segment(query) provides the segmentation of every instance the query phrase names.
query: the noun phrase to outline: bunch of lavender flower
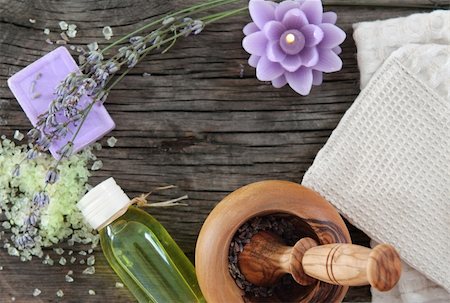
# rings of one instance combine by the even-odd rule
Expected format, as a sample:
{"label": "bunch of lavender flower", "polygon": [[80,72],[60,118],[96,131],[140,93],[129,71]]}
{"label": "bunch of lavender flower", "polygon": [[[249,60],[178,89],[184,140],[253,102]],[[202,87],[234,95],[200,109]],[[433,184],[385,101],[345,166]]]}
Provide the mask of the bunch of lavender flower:
{"label": "bunch of lavender flower", "polygon": [[[243,11],[246,7],[228,10],[208,15],[204,15],[208,11],[240,0],[212,0],[204,3],[198,4],[153,21],[112,43],[101,50],[90,45],[85,62],[80,62],[79,71],[71,73],[58,85],[55,91],[55,98],[50,104],[47,111],[39,116],[37,124],[27,133],[31,148],[27,152],[24,161],[34,159],[41,153],[47,152],[54,141],[63,140],[68,142],[58,151],[60,157],[49,169],[45,178],[45,185],[43,190],[35,194],[32,200],[33,204],[30,214],[26,220],[26,228],[16,240],[17,244],[22,247],[29,245],[34,234],[33,229],[39,219],[41,210],[51,202],[46,190],[48,185],[54,184],[59,178],[59,172],[58,167],[62,160],[69,157],[73,154],[73,143],[91,110],[95,104],[105,102],[112,88],[134,67],[147,55],[153,51],[164,53],[174,46],[178,38],[200,34],[206,25]],[[20,173],[20,163],[14,167],[12,174],[17,177]],[[116,46],[119,48],[106,59],[107,54]],[[90,102],[81,102],[84,96],[91,97]]]}

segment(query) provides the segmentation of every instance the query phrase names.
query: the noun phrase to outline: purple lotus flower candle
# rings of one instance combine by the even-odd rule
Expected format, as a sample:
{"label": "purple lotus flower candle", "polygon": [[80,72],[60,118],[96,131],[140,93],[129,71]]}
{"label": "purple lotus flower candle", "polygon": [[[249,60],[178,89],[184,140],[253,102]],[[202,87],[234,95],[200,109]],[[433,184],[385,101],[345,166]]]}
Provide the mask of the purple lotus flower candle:
{"label": "purple lotus flower candle", "polygon": [[278,3],[261,0],[249,0],[249,11],[253,21],[245,26],[243,31],[246,36],[243,40],[243,47],[250,54],[249,65],[256,68],[256,77],[262,81],[271,81],[273,86],[279,88],[287,84],[302,96],[310,93],[312,85],[320,85],[322,81],[322,73],[339,71],[342,67],[342,62],[338,55],[341,51],[340,45],[345,39],[346,33],[335,25],[337,17],[334,12],[323,12],[322,2],[318,0],[295,1],[289,0]]}

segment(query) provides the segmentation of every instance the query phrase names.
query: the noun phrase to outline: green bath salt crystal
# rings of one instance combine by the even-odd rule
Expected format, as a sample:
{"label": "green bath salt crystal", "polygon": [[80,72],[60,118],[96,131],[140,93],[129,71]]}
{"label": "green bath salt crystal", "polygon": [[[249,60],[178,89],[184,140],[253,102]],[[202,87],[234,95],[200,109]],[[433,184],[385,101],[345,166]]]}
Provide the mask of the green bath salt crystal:
{"label": "green bath salt crystal", "polygon": [[[0,142],[0,167],[2,174],[0,174],[0,212],[8,219],[1,224],[0,230],[8,230],[12,232],[2,237],[2,246],[7,249],[9,254],[20,257],[22,261],[31,260],[32,256],[43,258],[43,248],[52,246],[63,241],[73,244],[77,243],[90,244],[94,247],[99,243],[99,234],[88,225],[75,205],[86,192],[88,187],[87,183],[90,175],[89,167],[94,157],[92,151],[88,149],[62,161],[58,167],[59,177],[56,183],[48,185],[45,190],[49,197],[49,203],[41,208],[35,217],[31,217],[33,206],[33,198],[35,194],[43,191],[45,184],[44,180],[48,170],[54,165],[54,158],[47,154],[41,154],[33,160],[23,161],[27,156],[27,146],[23,144],[18,144],[2,135]],[[26,225],[32,219],[36,226],[29,233],[24,234],[23,230],[27,230]],[[62,255],[65,251],[61,248],[54,248],[54,252],[58,255]],[[53,265],[54,261],[49,257],[43,261],[44,264]],[[16,131],[14,139],[21,140],[22,136]],[[61,265],[67,264],[64,257],[58,260]]]}

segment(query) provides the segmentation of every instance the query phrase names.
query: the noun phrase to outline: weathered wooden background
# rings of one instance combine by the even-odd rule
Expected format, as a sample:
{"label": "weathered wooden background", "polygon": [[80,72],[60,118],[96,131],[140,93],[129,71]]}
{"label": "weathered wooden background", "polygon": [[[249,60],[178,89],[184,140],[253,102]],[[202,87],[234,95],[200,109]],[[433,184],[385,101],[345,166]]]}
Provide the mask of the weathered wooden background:
{"label": "weathered wooden background", "polygon": [[[359,92],[356,50],[352,35],[352,23],[407,15],[449,5],[449,1],[407,0],[349,1],[324,1],[327,9],[338,12],[338,24],[349,34],[343,46],[344,69],[340,72],[326,75],[324,85],[314,88],[309,97],[301,97],[288,88],[276,89],[256,79],[254,70],[245,63],[248,56],[241,47],[242,27],[250,20],[247,14],[212,25],[200,35],[180,41],[168,54],[150,56],[142,63],[113,90],[106,105],[117,125],[113,135],[119,139],[117,147],[104,149],[97,154],[104,161],[104,168],[92,176],[92,185],[112,175],[131,197],[159,185],[174,184],[179,186],[178,192],[170,192],[171,197],[185,193],[190,196],[190,206],[151,211],[164,224],[189,257],[193,259],[197,235],[205,218],[216,203],[233,190],[248,183],[265,179],[285,179],[299,182],[316,155]],[[125,34],[154,17],[195,2],[195,0],[79,0],[75,1],[39,0],[0,0],[0,133],[12,136],[14,129],[26,130],[31,126],[5,83],[7,78],[56,47],[45,43],[44,27],[52,29],[51,39],[59,39],[58,21],[63,20],[78,25],[77,38],[71,40],[72,45],[83,45],[96,40],[103,46],[106,42],[101,34],[103,26],[110,25],[116,37]],[[133,302],[132,298],[126,289],[115,289],[114,284],[118,280],[102,256],[101,251],[97,252],[96,275],[87,277],[80,274],[85,265],[48,267],[37,260],[23,264],[0,248],[0,265],[4,268],[0,273],[0,302],[10,302],[13,296],[17,302]],[[351,288],[345,301],[370,301],[369,287]],[[368,237],[349,225],[354,242],[368,246]],[[69,269],[74,270],[75,283],[69,284],[64,281],[64,276]],[[37,298],[32,297],[33,288],[40,288],[43,293]],[[59,288],[65,292],[64,298],[58,299],[55,294]],[[87,289],[94,289],[98,295],[89,297]],[[151,73],[152,77],[142,77],[143,72]],[[35,25],[29,22],[29,18],[36,19]]]}

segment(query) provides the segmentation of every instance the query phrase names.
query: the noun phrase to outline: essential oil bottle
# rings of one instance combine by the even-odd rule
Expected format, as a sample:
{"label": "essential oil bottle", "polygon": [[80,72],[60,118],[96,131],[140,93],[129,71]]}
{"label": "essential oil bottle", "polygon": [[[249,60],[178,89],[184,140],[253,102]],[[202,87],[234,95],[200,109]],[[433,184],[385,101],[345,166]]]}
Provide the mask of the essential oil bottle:
{"label": "essential oil bottle", "polygon": [[95,187],[84,196],[77,205],[90,225],[99,231],[102,249],[110,265],[139,302],[156,302],[160,303],[175,302],[205,302],[197,281],[194,267],[163,226],[154,218],[146,212],[132,205],[130,199],[116,183],[113,178],[109,178]]}

